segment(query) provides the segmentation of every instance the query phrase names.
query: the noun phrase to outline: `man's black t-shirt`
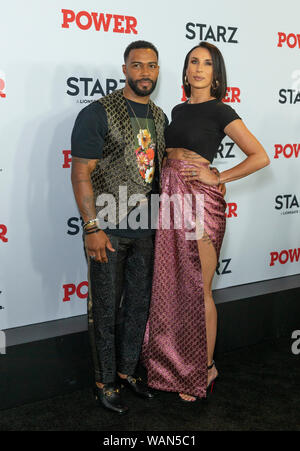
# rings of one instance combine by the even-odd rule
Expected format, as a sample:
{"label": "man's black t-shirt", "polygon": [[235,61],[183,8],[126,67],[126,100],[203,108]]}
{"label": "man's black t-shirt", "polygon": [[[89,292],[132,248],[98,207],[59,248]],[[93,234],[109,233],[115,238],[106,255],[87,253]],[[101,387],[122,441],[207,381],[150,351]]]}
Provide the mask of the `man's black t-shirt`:
{"label": "man's black t-shirt", "polygon": [[[147,183],[151,184],[152,189],[148,196],[159,193],[159,175],[156,147],[156,137],[155,126],[151,110],[149,104],[143,104],[131,101],[127,99],[127,107],[135,137],[135,148],[132,149],[136,156],[140,175]],[[102,155],[103,147],[108,129],[107,115],[105,109],[101,103],[96,101],[81,110],[76,119],[72,133],[71,140],[71,155],[75,157],[91,159],[101,159]],[[131,228],[128,222],[128,218],[132,212],[115,228],[109,227],[109,233],[130,238],[148,236],[154,233],[156,230],[151,228],[151,205],[148,201],[148,227],[135,229]],[[168,124],[168,119],[165,114],[165,128]]]}

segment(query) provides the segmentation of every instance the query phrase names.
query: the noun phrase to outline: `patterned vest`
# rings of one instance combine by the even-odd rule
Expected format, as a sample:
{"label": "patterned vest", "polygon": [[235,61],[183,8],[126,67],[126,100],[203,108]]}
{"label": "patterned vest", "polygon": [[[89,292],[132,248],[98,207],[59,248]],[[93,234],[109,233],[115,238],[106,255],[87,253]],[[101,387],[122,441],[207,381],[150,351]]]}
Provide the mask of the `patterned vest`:
{"label": "patterned vest", "polygon": [[[133,131],[127,108],[126,101],[121,90],[117,90],[112,93],[98,100],[104,107],[106,111],[108,124],[108,130],[103,148],[103,153],[95,168],[91,174],[91,180],[96,203],[96,214],[103,208],[105,199],[112,205],[109,199],[115,199],[114,207],[116,214],[108,218],[110,222],[117,224],[137,205],[128,206],[128,199],[133,195],[146,195],[150,192],[152,188],[151,184],[147,183],[140,175],[134,150],[135,147]],[[161,173],[161,165],[165,148],[164,136],[165,118],[163,111],[150,100],[149,103],[152,113],[156,131],[156,149],[159,174]],[[126,200],[124,197],[124,188],[121,188],[122,192],[122,199],[120,199],[119,192],[119,187],[126,187]]]}

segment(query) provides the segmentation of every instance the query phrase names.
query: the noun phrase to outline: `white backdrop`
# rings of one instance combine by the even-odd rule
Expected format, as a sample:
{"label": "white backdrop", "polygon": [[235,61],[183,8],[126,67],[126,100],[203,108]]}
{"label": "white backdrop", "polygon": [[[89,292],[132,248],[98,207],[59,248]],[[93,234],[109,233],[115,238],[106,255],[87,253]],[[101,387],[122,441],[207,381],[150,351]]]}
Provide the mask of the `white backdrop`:
{"label": "white backdrop", "polygon": [[[298,0],[264,2],[260,0],[199,2],[199,0],[146,2],[135,0],[126,3],[120,0],[82,0],[20,1],[12,0],[1,5],[0,20],[0,194],[0,307],[0,329],[47,321],[86,313],[87,271],[83,253],[79,216],[70,184],[70,137],[74,121],[80,109],[108,92],[107,88],[119,88],[124,85],[121,68],[125,47],[134,40],[144,39],[154,43],[160,51],[160,78],[153,100],[164,109],[169,118],[172,107],[182,101],[181,74],[185,54],[202,39],[216,44],[223,53],[227,67],[229,92],[226,98],[265,147],[271,160],[270,166],[249,177],[227,185],[228,218],[225,239],[221,253],[220,264],[214,280],[214,289],[300,273],[300,183],[299,178],[300,144],[300,29],[299,25],[300,5]],[[244,159],[242,152],[226,137],[215,164],[222,172]],[[106,19],[107,31],[97,26],[97,20]],[[71,20],[64,26],[64,17]]]}

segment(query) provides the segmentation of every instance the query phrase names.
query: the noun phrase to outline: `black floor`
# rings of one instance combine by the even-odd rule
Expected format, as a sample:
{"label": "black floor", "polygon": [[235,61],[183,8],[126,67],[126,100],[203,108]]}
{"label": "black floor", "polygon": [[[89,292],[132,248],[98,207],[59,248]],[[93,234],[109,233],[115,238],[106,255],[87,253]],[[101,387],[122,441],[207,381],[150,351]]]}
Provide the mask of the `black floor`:
{"label": "black floor", "polygon": [[140,400],[130,393],[125,392],[124,397],[130,409],[129,413],[121,417],[96,406],[90,389],[86,389],[69,394],[7,410],[0,411],[0,431],[85,431],[198,431],[251,431],[300,430],[300,355],[294,355],[291,350],[292,340],[288,338],[266,342],[216,356],[220,377],[213,393],[208,401],[198,401],[192,404],[185,404],[179,400],[177,394],[160,392],[156,399],[149,401]]}

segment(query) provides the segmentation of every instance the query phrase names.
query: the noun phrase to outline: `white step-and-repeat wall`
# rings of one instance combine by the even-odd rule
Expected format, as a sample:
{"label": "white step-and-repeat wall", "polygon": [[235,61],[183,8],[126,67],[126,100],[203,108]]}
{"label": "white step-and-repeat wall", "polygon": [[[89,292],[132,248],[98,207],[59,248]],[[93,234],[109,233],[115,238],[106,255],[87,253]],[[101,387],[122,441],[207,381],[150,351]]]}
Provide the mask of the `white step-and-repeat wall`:
{"label": "white step-and-repeat wall", "polygon": [[[264,146],[271,160],[270,166],[249,177],[227,184],[227,230],[218,268],[214,280],[214,288],[221,288],[300,273],[300,182],[299,173],[300,151],[300,0],[275,1],[247,0],[217,0],[213,2],[153,0],[149,2],[138,0],[123,1],[119,0],[54,0],[48,1],[28,0],[24,2],[13,0],[2,4],[0,12],[0,201],[0,329],[4,329],[79,315],[86,313],[87,271],[83,250],[79,214],[74,200],[70,182],[70,136],[77,113],[90,102],[124,85],[122,70],[124,48],[132,41],[141,39],[153,42],[159,50],[161,72],[153,100],[164,109],[169,118],[172,107],[184,100],[181,82],[182,67],[186,53],[202,39],[218,46],[224,55],[228,74],[228,92],[224,101],[236,109],[248,127]],[[242,161],[244,155],[230,139],[225,137],[214,164],[222,171]]]}

